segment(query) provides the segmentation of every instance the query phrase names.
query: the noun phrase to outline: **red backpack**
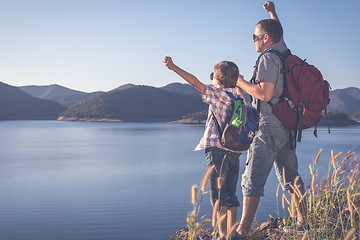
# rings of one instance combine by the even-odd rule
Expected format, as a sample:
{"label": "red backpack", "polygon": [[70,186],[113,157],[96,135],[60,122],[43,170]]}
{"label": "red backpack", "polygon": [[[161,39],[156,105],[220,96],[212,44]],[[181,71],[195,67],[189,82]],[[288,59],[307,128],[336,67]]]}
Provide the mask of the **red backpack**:
{"label": "red backpack", "polygon": [[302,60],[288,50],[284,53],[281,53],[275,50],[271,50],[266,52],[272,52],[278,55],[282,61],[283,68],[280,71],[285,74],[284,76],[284,91],[277,104],[268,103],[272,106],[272,113],[277,116],[282,124],[289,129],[298,130],[298,142],[301,142],[302,130],[315,126],[314,136],[317,136],[317,131],[316,127],[321,118],[323,109],[326,115],[326,108],[329,103],[329,90],[330,86],[328,82],[324,80],[321,73],[316,67],[305,62],[306,60]]}

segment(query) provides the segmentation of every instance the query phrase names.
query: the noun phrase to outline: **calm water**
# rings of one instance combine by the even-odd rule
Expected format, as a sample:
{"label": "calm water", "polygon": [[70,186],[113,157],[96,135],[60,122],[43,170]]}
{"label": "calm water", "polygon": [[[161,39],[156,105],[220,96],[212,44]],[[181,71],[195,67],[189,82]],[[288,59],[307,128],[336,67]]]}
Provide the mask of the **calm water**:
{"label": "calm water", "polygon": [[[192,208],[189,199],[190,185],[199,184],[206,167],[203,153],[193,151],[204,130],[203,125],[173,125],[157,123],[95,123],[40,121],[1,121],[0,129],[0,240],[34,239],[39,240],[74,239],[78,240],[143,239],[167,239],[183,226],[187,214]],[[350,149],[358,153],[360,148],[360,127],[334,128],[329,136],[325,129],[320,129],[318,140],[313,136],[311,131],[304,131],[303,142],[298,145],[298,155],[301,174],[304,180],[310,179],[308,166],[320,148],[324,148],[320,161],[320,174],[326,175],[330,150],[346,152]],[[269,214],[275,215],[276,205],[275,193],[277,181],[273,171],[267,182],[265,196],[261,201],[257,216],[258,221],[265,220]],[[202,205],[202,214],[210,215],[209,195],[206,195]],[[241,172],[243,172],[246,153],[241,158]],[[241,197],[240,183],[237,191]]]}

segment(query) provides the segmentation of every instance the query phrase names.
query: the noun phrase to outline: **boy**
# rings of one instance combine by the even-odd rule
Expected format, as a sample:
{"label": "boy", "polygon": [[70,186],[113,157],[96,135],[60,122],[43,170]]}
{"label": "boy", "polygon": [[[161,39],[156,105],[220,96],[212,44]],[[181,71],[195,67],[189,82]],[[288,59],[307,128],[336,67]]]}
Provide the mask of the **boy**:
{"label": "boy", "polygon": [[195,150],[200,150],[205,149],[206,160],[209,167],[215,165],[214,171],[210,177],[210,188],[211,200],[212,206],[219,198],[219,190],[217,185],[217,181],[220,175],[222,181],[222,185],[220,189],[220,216],[226,215],[225,219],[219,223],[219,233],[221,238],[225,237],[227,233],[236,222],[237,208],[240,204],[236,195],[236,187],[238,179],[239,169],[239,158],[242,152],[231,151],[220,144],[220,135],[213,117],[215,116],[221,128],[224,129],[226,121],[231,117],[232,111],[232,100],[225,91],[232,93],[235,97],[243,96],[241,89],[235,87],[239,76],[239,71],[237,66],[233,62],[223,61],[215,65],[214,71],[210,76],[214,86],[206,85],[201,82],[193,75],[187,72],[175,65],[170,57],[164,57],[163,64],[176,73],[194,87],[201,92],[203,101],[209,104],[208,116],[204,134]]}

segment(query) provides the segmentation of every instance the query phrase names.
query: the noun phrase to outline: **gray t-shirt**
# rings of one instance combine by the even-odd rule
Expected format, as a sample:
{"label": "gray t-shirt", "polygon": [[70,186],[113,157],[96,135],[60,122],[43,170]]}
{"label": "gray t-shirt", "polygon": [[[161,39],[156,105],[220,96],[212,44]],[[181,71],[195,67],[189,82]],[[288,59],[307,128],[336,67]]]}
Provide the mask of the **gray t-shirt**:
{"label": "gray t-shirt", "polygon": [[[282,69],[282,65],[280,57],[274,53],[270,52],[264,54],[260,57],[255,80],[256,83],[263,82],[270,82],[275,84],[274,93],[271,101],[275,103],[281,95],[283,91],[284,78],[280,71]],[[272,114],[272,110],[270,105],[266,102],[259,100],[260,106],[260,122],[265,121],[269,123],[274,121],[278,123],[279,121],[276,116]],[[279,43],[274,44],[264,51],[265,52],[271,50],[271,49],[279,51],[281,53],[285,52],[288,49],[285,43],[282,39]],[[257,99],[253,101],[253,105],[256,109],[257,103]]]}

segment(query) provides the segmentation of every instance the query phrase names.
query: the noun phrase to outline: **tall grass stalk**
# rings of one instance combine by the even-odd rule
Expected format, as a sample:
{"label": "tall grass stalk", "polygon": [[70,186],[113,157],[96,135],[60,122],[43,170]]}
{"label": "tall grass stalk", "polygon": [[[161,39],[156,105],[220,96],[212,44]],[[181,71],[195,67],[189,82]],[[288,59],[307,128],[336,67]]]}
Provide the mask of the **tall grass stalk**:
{"label": "tall grass stalk", "polygon": [[[340,161],[341,152],[336,154],[331,149],[331,155],[327,177],[320,179],[319,184],[316,179],[318,175],[318,170],[316,167],[321,155],[322,149],[320,149],[313,163],[309,167],[311,178],[309,182],[308,190],[303,197],[296,187],[296,183],[291,187],[300,199],[300,201],[306,201],[307,209],[306,226],[308,230],[304,233],[298,232],[290,237],[293,239],[360,239],[360,179],[359,181],[360,163],[359,158],[354,152],[348,151],[344,158]],[[297,228],[297,221],[292,206],[283,194],[282,201],[282,207],[288,209],[290,216],[286,223],[291,222],[295,229]]]}
{"label": "tall grass stalk", "polygon": [[[331,154],[327,176],[317,181],[318,171],[316,167],[320,159],[322,149],[319,150],[313,163],[309,165],[311,177],[307,191],[302,196],[297,183],[298,179],[290,186],[299,199],[300,207],[303,203],[307,210],[306,219],[306,231],[296,231],[288,237],[283,237],[280,239],[295,239],[299,240],[322,239],[360,239],[360,166],[359,157],[354,152],[350,151],[340,160],[341,152],[336,154],[331,150]],[[206,184],[215,167],[211,167],[205,174],[199,189],[194,185],[191,190],[191,199],[194,206],[193,211],[189,213],[187,218],[188,232],[188,240],[195,240],[199,230],[212,221],[213,227],[211,238],[213,240],[219,239],[219,222],[224,220],[225,215],[220,216],[220,205],[218,200],[214,205],[213,209],[212,220],[199,218],[199,211],[203,196],[206,192]],[[298,229],[297,222],[297,213],[295,205],[293,201],[289,201],[285,194],[282,195],[282,208],[290,213],[290,217],[283,219],[283,225],[292,225],[294,229]],[[229,230],[226,237],[230,239],[231,234],[235,231],[238,223]],[[276,190],[277,208],[279,215],[279,208],[278,203],[280,184]],[[218,185],[220,191],[223,181],[220,174]],[[283,178],[284,184],[286,184],[285,171],[283,170]],[[250,239],[257,239],[250,236]]]}
{"label": "tall grass stalk", "polygon": [[[212,216],[212,220],[206,219],[201,221],[199,218],[200,209],[203,197],[203,195],[207,193],[206,189],[209,179],[213,172],[215,167],[214,165],[209,167],[201,181],[200,190],[197,189],[196,185],[193,185],[191,189],[191,201],[193,205],[193,211],[188,214],[186,222],[188,227],[188,240],[195,240],[198,233],[200,229],[211,222],[214,229],[212,236],[214,240],[218,238],[219,227],[219,223],[225,220],[226,215],[220,216],[220,201],[218,200],[214,203]],[[219,190],[218,195],[220,199],[220,191],[222,187],[223,181],[221,174],[222,169],[224,161],[226,157],[225,155],[220,169],[219,176],[217,180],[217,185]]]}
{"label": "tall grass stalk", "polygon": [[[212,218],[211,220],[207,219],[203,220],[199,218],[200,209],[203,195],[207,193],[206,188],[210,178],[213,173],[215,166],[209,167],[201,181],[200,188],[199,190],[195,184],[191,188],[191,201],[193,205],[193,211],[188,214],[186,221],[188,228],[188,240],[195,240],[201,228],[202,228],[211,222],[213,228],[211,236],[211,240],[216,240],[220,239],[219,231],[221,223],[227,220],[227,214],[221,214],[220,197],[221,189],[223,185],[224,180],[222,176],[222,170],[224,162],[227,156],[225,155],[220,168],[219,176],[217,180],[218,193],[219,199],[215,202],[213,207]],[[231,239],[231,237],[234,233],[238,224],[234,224],[236,225],[230,227],[226,234],[226,239]]]}
{"label": "tall grass stalk", "polygon": [[188,228],[188,240],[195,240],[198,233],[200,229],[211,222],[209,219],[205,219],[199,218],[200,209],[203,197],[203,195],[207,193],[206,190],[207,183],[210,176],[214,170],[214,166],[210,166],[207,170],[203,177],[201,182],[200,189],[198,189],[196,185],[192,185],[190,193],[191,193],[191,201],[193,205],[193,209],[188,215],[186,219],[186,223]]}

